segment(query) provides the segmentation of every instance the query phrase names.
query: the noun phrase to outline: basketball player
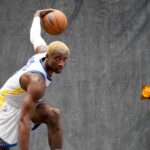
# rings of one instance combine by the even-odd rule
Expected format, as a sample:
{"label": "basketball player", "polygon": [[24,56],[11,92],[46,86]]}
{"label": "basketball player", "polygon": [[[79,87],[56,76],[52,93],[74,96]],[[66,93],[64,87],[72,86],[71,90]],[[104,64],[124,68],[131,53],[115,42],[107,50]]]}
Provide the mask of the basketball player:
{"label": "basketball player", "polygon": [[42,98],[45,92],[46,87],[51,83],[52,73],[61,73],[61,72],[65,65],[69,54],[69,49],[64,43],[59,41],[55,41],[47,45],[43,38],[41,36],[41,29],[40,20],[42,16],[49,12],[55,11],[54,9],[36,10],[33,20],[30,31],[30,40],[34,47],[34,49],[37,54],[30,58],[25,66],[18,71],[11,77],[7,81],[4,85],[0,90],[0,150],[7,150],[11,147],[16,145],[18,140],[20,146],[20,150],[29,150],[29,145],[30,131],[32,124],[34,125],[33,130],[37,127],[42,123],[46,123],[48,130],[48,139],[51,150],[62,150],[62,141],[63,135],[60,123],[60,114],[58,109],[50,107],[45,103],[44,103]]}

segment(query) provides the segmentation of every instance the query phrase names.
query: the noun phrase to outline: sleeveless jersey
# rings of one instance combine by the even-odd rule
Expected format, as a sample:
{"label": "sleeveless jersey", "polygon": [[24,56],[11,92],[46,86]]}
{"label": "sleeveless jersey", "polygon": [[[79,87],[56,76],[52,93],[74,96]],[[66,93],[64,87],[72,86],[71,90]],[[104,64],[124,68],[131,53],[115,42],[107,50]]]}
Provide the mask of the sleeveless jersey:
{"label": "sleeveless jersey", "polygon": [[22,75],[27,72],[30,72],[40,74],[45,80],[46,88],[51,82],[51,78],[48,77],[46,73],[46,69],[42,61],[43,57],[44,59],[46,55],[46,53],[39,53],[41,54],[37,54],[30,58],[25,66],[23,67],[7,80],[6,82],[0,90],[0,109],[5,102],[6,102],[11,105],[17,108],[20,108],[22,104],[24,96],[25,96],[26,92],[26,91],[22,89],[19,82],[21,75]]}

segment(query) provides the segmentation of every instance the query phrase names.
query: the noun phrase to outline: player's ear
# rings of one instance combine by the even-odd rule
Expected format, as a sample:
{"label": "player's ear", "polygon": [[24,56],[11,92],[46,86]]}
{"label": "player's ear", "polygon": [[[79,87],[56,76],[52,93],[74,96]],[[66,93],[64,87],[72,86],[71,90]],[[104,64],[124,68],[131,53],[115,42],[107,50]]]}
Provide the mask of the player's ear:
{"label": "player's ear", "polygon": [[46,57],[47,58],[49,58],[49,54],[47,52]]}

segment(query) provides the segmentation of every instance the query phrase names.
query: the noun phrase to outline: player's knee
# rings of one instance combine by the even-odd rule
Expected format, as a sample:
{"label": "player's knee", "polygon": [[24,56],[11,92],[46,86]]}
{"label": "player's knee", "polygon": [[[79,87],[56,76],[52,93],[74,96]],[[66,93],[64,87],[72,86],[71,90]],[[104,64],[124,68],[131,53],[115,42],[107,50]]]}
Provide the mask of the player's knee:
{"label": "player's knee", "polygon": [[60,125],[60,110],[55,108],[50,108],[48,112],[47,122],[50,126],[54,127],[53,126],[55,127]]}
{"label": "player's knee", "polygon": [[59,121],[60,119],[60,110],[56,108],[55,107],[52,111],[53,118],[57,120],[55,121]]}

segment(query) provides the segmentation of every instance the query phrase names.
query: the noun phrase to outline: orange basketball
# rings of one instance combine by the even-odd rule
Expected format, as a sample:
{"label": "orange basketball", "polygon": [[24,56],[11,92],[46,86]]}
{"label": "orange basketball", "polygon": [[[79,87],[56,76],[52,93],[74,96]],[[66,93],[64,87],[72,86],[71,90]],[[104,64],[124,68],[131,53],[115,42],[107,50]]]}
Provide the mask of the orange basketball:
{"label": "orange basketball", "polygon": [[67,18],[66,16],[63,12],[58,10],[54,10],[54,11],[47,14],[42,18],[42,23],[44,30],[48,33],[52,35],[56,35],[61,33],[66,29],[67,25]]}

